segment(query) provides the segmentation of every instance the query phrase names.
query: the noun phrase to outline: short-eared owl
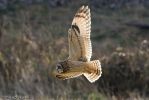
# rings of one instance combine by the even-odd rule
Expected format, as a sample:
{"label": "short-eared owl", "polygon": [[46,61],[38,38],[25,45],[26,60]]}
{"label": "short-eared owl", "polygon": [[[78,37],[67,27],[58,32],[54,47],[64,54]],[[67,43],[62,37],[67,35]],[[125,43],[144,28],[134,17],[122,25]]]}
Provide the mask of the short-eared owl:
{"label": "short-eared owl", "polygon": [[62,79],[67,79],[77,77],[81,75],[83,75],[91,82],[95,82],[100,77],[102,72],[101,69],[100,61],[99,60],[95,60],[91,61],[90,60],[92,53],[92,49],[90,37],[91,27],[91,20],[90,9],[87,7],[89,6],[82,6],[77,12],[74,17],[71,27],[68,31],[69,52],[69,57],[65,60],[61,62],[59,62],[56,66],[57,71],[56,76],[57,78]]}

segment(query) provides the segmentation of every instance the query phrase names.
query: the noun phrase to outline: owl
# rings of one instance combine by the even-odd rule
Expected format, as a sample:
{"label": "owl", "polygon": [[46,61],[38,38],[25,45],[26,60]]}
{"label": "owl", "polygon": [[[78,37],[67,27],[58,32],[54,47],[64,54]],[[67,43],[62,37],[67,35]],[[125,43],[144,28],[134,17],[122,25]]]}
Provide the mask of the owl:
{"label": "owl", "polygon": [[92,54],[92,49],[90,37],[91,27],[91,17],[90,10],[88,6],[82,6],[77,12],[75,15],[73,20],[71,26],[68,31],[69,52],[69,57],[65,60],[57,63],[56,68],[57,72],[55,75],[57,78],[62,79],[68,79],[78,77],[82,75],[84,75],[91,83],[94,82],[99,79],[102,73],[100,61],[98,60],[96,60],[90,61]]}

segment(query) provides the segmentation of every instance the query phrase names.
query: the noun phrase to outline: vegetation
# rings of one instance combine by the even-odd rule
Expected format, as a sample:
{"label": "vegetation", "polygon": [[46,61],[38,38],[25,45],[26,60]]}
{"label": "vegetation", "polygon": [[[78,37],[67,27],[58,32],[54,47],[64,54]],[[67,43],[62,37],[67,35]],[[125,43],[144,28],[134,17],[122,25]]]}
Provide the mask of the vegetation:
{"label": "vegetation", "polygon": [[0,26],[0,98],[8,96],[26,96],[26,98],[36,98],[36,100],[60,99],[93,100],[104,100],[111,99],[115,100],[124,99],[145,99],[149,98],[149,77],[148,79],[149,71],[149,29],[144,29],[133,26],[130,26],[126,23],[131,23],[136,22],[149,24],[149,15],[148,8],[142,5],[138,5],[134,7],[123,7],[119,9],[103,8],[97,8],[90,4],[91,9],[92,19],[92,30],[91,37],[93,49],[93,54],[92,59],[98,59],[101,61],[103,73],[101,78],[96,82],[92,84],[87,81],[83,76],[75,79],[65,80],[65,81],[56,79],[53,75],[53,71],[55,71],[55,65],[58,61],[67,57],[68,55],[68,50],[67,31],[70,26],[72,19],[78,8],[84,4],[88,5],[88,2],[82,2],[76,1],[75,3],[71,1],[68,5],[57,7],[50,7],[45,4],[37,4],[26,6],[16,6],[16,9],[12,10],[10,9],[1,11]]}

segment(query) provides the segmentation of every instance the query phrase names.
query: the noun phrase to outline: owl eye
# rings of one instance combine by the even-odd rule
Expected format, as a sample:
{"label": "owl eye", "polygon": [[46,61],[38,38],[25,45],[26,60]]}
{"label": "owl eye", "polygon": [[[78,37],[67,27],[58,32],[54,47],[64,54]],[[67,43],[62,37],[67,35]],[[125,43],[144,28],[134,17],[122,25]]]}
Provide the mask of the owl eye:
{"label": "owl eye", "polygon": [[61,64],[57,64],[56,67],[56,71],[57,69],[58,73],[62,73],[63,72],[63,68]]}

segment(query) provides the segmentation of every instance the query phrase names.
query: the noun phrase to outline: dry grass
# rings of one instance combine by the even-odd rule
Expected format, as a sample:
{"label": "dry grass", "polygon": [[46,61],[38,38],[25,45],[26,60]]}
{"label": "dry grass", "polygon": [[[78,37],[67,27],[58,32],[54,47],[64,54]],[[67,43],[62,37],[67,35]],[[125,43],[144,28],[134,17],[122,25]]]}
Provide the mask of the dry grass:
{"label": "dry grass", "polygon": [[149,88],[149,77],[148,79],[149,71],[149,45],[148,34],[149,30],[141,30],[134,27],[129,27],[123,23],[133,20],[140,20],[145,21],[149,20],[144,14],[149,12],[145,8],[131,9],[123,9],[115,11],[106,9],[102,9],[92,10],[92,27],[93,55],[92,59],[100,59],[102,64],[103,74],[101,78],[95,83],[91,84],[83,77],[63,81],[55,78],[52,73],[55,69],[56,62],[67,57],[68,55],[67,30],[70,24],[73,16],[78,6],[53,8],[49,8],[45,6],[40,5],[32,6],[27,8],[23,8],[14,12],[8,12],[1,17],[1,23],[0,52],[0,96],[30,96],[35,99],[38,100],[58,99],[63,100],[67,99],[86,100],[104,100],[111,99],[116,100],[125,98],[132,99],[144,99],[148,98]]}

